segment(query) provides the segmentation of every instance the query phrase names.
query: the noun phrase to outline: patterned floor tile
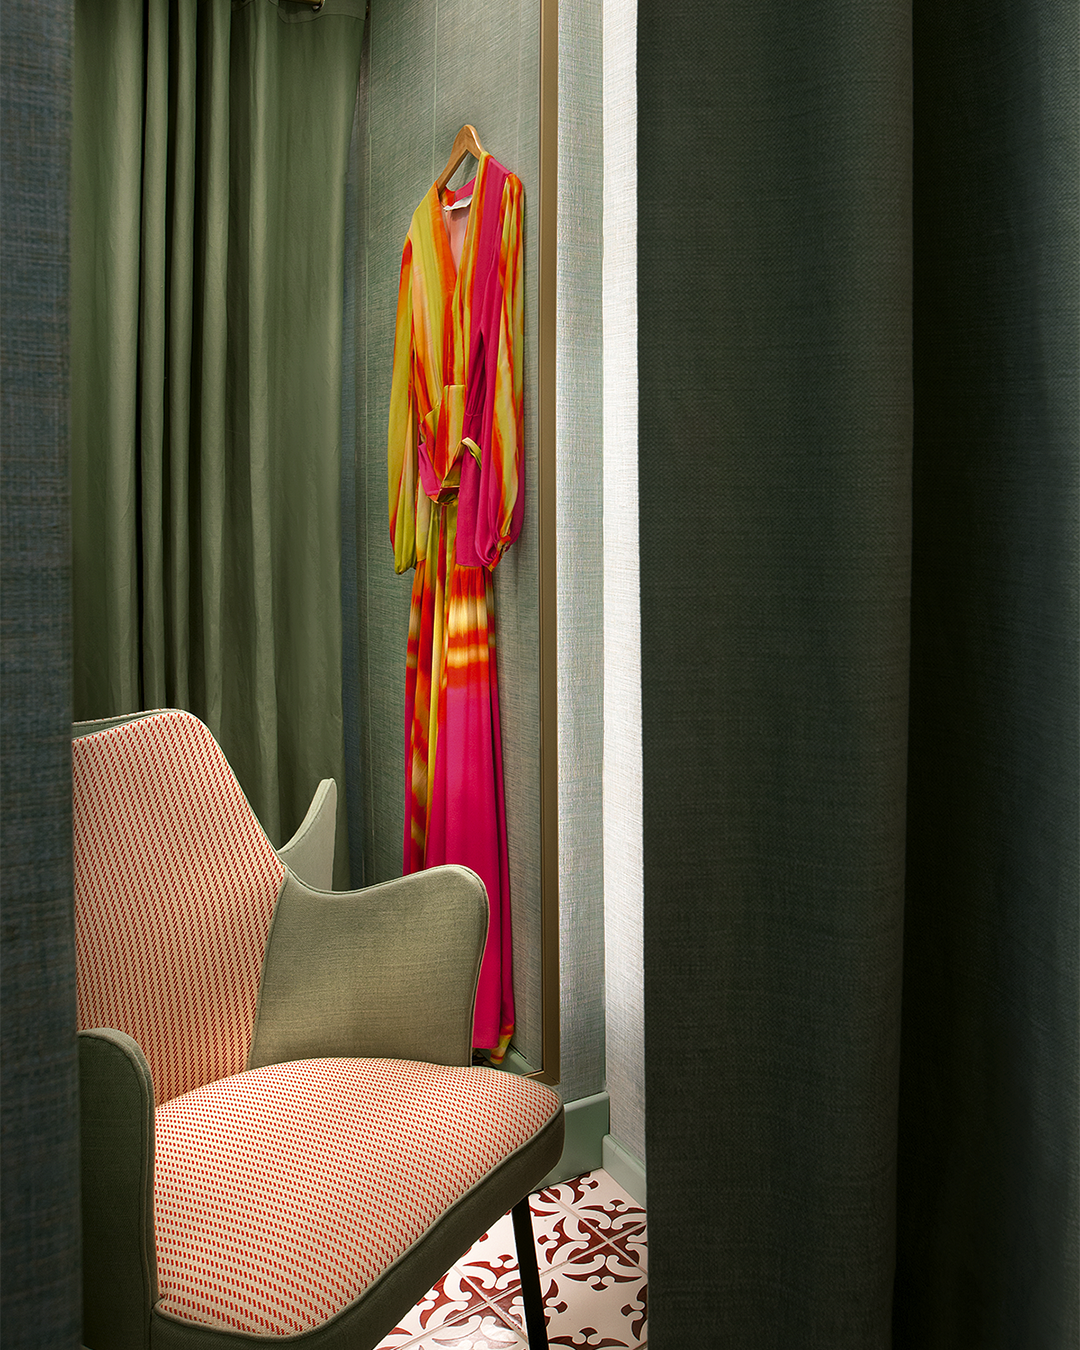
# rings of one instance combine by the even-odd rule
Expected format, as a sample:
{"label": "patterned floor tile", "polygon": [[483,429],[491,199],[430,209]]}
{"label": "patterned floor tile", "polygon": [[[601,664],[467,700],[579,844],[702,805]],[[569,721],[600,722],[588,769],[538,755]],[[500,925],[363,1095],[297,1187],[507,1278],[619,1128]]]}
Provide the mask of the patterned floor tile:
{"label": "patterned floor tile", "polygon": [[[530,1203],[552,1350],[645,1350],[647,1282],[646,1212],[604,1171],[599,1170],[531,1196]],[[494,1225],[382,1343],[380,1350],[518,1350],[527,1343],[512,1220],[507,1214]]]}
{"label": "patterned floor tile", "polygon": [[646,1272],[648,1268],[647,1230],[643,1228],[630,1233],[611,1238],[611,1244],[625,1254],[627,1258]]}
{"label": "patterned floor tile", "polygon": [[465,1315],[462,1319],[443,1325],[414,1344],[409,1350],[520,1350],[527,1345],[526,1338],[492,1308],[485,1308]]}
{"label": "patterned floor tile", "polygon": [[[613,1246],[603,1245],[573,1259],[544,1275],[541,1279],[550,1345],[572,1347],[576,1350],[635,1350],[644,1344],[647,1332],[647,1275],[624,1252]],[[519,1328],[524,1328],[524,1316],[520,1293],[510,1293],[497,1300],[495,1306]]]}
{"label": "patterned floor tile", "polygon": [[519,1276],[512,1220],[506,1214],[457,1262],[455,1270],[487,1299],[493,1299],[519,1286]]}
{"label": "patterned floor tile", "polygon": [[411,1347],[418,1338],[462,1317],[470,1312],[488,1311],[485,1302],[475,1288],[465,1281],[460,1271],[454,1268],[427,1293],[411,1311],[381,1342],[377,1350],[403,1350],[407,1346]]}
{"label": "patterned floor tile", "polygon": [[646,1212],[601,1168],[582,1176],[546,1189],[535,1199],[546,1206],[557,1205],[572,1209],[580,1220],[609,1240],[617,1236],[639,1230],[646,1222]]}
{"label": "patterned floor tile", "polygon": [[594,1229],[584,1223],[580,1214],[551,1196],[549,1191],[530,1197],[530,1205],[540,1267],[544,1269],[561,1264],[575,1255],[581,1254],[602,1240]]}
{"label": "patterned floor tile", "polygon": [[[458,1263],[458,1268],[474,1286],[489,1298],[495,1298],[517,1286],[519,1278],[515,1238],[511,1218],[505,1215]],[[558,1205],[539,1206],[534,1198],[532,1204],[532,1226],[540,1272],[562,1264],[598,1245],[603,1238],[575,1215]]]}

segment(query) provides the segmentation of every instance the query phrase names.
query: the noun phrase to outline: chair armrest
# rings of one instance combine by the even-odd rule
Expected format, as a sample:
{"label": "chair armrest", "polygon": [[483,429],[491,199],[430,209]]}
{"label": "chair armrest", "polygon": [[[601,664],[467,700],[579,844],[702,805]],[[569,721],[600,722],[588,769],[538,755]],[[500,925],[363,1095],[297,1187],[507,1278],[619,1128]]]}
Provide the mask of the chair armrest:
{"label": "chair armrest", "polygon": [[142,1350],[150,1345],[151,1310],[158,1297],[153,1204],[154,1137],[154,1095],[149,1066],[137,1042],[122,1032],[105,1027],[79,1032],[81,1182],[83,1270],[83,1345],[91,1350]]}
{"label": "chair armrest", "polygon": [[481,878],[462,866],[442,866],[354,892],[316,892],[288,872],[276,907],[266,949],[248,1068],[303,1058],[334,1057],[385,1057],[449,1064],[470,1063],[475,993],[488,925],[488,901]]}
{"label": "chair armrest", "polygon": [[324,779],[319,784],[304,819],[292,838],[277,851],[278,857],[306,884],[316,890],[330,890],[332,886],[335,843],[337,792],[335,779]]}

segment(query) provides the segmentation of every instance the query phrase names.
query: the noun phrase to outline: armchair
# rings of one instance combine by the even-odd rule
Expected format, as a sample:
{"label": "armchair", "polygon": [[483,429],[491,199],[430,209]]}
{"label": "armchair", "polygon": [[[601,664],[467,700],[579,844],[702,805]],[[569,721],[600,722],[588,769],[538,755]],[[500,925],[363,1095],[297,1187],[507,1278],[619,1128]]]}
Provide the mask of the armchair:
{"label": "armchair", "polygon": [[208,729],[188,713],[170,710],[76,726],[73,738],[74,836],[83,1177],[84,1343],[90,1350],[232,1350],[273,1345],[370,1350],[483,1232],[512,1208],[531,1347],[547,1346],[526,1196],[556,1164],[562,1149],[563,1109],[556,1093],[528,1079],[470,1064],[472,1007],[487,923],[487,901],[480,879],[462,867],[442,867],[355,892],[329,892],[311,881],[329,885],[335,790],[327,779],[294,840],[274,851]]}

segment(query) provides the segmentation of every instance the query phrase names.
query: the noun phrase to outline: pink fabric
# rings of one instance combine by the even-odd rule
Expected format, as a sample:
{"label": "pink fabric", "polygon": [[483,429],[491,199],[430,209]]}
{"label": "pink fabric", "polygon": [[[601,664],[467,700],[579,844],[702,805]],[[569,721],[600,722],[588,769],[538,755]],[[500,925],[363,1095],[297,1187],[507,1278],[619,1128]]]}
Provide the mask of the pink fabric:
{"label": "pink fabric", "polygon": [[[473,1041],[476,1046],[502,1049],[513,1027],[512,946],[509,899],[510,893],[496,662],[494,658],[494,631],[488,627],[494,612],[491,575],[481,569],[466,572],[456,569],[451,582],[452,592],[464,582],[487,588],[488,604],[475,607],[476,624],[471,637],[480,656],[450,670],[440,699],[439,734],[425,856],[426,867],[452,862],[470,867],[483,879],[489,898],[489,925],[477,988]],[[452,603],[466,601],[452,593]]]}
{"label": "pink fabric", "polygon": [[170,709],[73,740],[75,907],[78,1027],[108,1026],[130,1033],[146,1054],[159,1104],[212,1080],[243,1070],[249,1052],[264,946],[284,871],[210,731],[191,714]]}
{"label": "pink fabric", "polygon": [[[426,856],[427,866],[453,861],[472,867],[483,879],[491,901],[489,928],[478,984],[474,1044],[501,1051],[514,1025],[509,872],[494,625],[495,606],[491,574],[477,571],[473,585],[485,587],[484,617],[491,627],[471,635],[474,642],[487,648],[487,662],[471,663],[457,680],[449,671],[439,718],[440,729]],[[500,337],[505,345],[508,316],[505,312],[507,297],[500,263],[503,218],[489,209],[480,218],[471,299],[472,321],[463,435],[476,443],[480,455],[465,453],[461,459],[455,556],[458,568],[494,568],[505,549],[521,532],[525,499],[522,464],[507,538],[500,536],[500,514],[505,490],[493,455],[484,452],[491,442],[496,403],[491,394],[498,376]],[[501,194],[509,172],[489,160],[483,190],[492,197]]]}
{"label": "pink fabric", "polygon": [[158,1270],[162,1296],[158,1311],[185,1320],[265,1335],[284,1336],[315,1327],[351,1303],[446,1210],[490,1170],[539,1131],[560,1108],[556,1093],[529,1080],[494,1070],[383,1060],[318,1059],[268,1066],[198,1089],[159,1108],[156,1114],[155,1213]]}

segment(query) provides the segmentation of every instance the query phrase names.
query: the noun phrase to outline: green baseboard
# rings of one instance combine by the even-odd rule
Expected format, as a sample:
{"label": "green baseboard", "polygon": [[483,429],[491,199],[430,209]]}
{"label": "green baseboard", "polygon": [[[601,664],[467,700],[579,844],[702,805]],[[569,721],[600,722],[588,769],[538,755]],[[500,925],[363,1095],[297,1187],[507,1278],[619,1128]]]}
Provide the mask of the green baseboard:
{"label": "green baseboard", "polygon": [[612,1135],[606,1134],[602,1141],[602,1168],[629,1194],[644,1208],[647,1209],[646,1181],[645,1165],[635,1155],[618,1143]]}
{"label": "green baseboard", "polygon": [[603,1140],[609,1129],[609,1097],[606,1091],[589,1097],[565,1103],[565,1140],[563,1153],[557,1165],[540,1184],[539,1189],[579,1176],[602,1166]]}
{"label": "green baseboard", "polygon": [[[563,1152],[558,1163],[539,1185],[538,1190],[573,1178],[602,1167],[630,1195],[646,1209],[646,1173],[644,1164],[609,1133],[610,1121],[609,1096],[606,1091],[585,1098],[565,1103],[565,1139]],[[501,1068],[508,1072],[529,1073],[531,1068],[512,1045]]]}

